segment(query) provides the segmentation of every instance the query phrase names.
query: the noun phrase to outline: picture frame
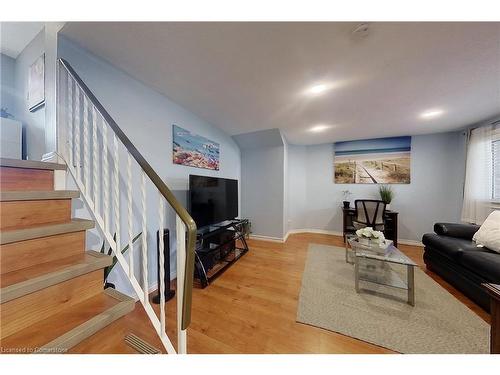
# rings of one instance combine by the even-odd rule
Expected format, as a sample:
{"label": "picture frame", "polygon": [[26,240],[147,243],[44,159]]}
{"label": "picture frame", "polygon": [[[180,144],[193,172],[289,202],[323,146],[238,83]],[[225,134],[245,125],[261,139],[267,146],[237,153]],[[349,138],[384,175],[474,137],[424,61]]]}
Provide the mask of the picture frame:
{"label": "picture frame", "polygon": [[401,136],[399,137],[392,137],[336,142],[334,145],[334,182],[337,184],[410,184],[411,178],[411,136]]}
{"label": "picture frame", "polygon": [[214,170],[217,171],[220,169],[220,144],[207,138],[191,132],[173,123],[172,128],[173,135],[172,138],[173,163],[176,164],[191,167]]}
{"label": "picture frame", "polygon": [[45,102],[45,54],[42,54],[30,65],[28,75],[28,108],[30,112],[34,112],[43,106]]}

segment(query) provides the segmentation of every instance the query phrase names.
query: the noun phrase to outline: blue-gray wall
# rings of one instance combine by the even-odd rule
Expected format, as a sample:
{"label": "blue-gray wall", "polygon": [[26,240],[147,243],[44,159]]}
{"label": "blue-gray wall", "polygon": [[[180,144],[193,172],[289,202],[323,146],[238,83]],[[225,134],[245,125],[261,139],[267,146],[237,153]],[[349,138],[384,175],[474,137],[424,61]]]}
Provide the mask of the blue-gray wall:
{"label": "blue-gray wall", "polygon": [[45,51],[44,36],[44,30],[42,30],[25,48],[16,58],[15,70],[16,104],[14,114],[17,120],[21,121],[23,125],[23,134],[25,146],[25,152],[28,159],[35,160],[40,160],[45,152],[45,107],[42,107],[31,113],[28,108],[28,87],[29,68],[37,58],[41,56]]}
{"label": "blue-gray wall", "polygon": [[[240,150],[232,138],[222,131],[138,81],[121,70],[76,45],[64,37],[59,37],[58,54],[68,61],[151,165],[167,184],[182,203],[186,201],[189,174],[206,175],[240,179]],[[220,172],[176,165],[172,161],[172,124],[176,124],[186,129],[220,143]],[[156,283],[156,227],[158,212],[158,194],[151,188],[148,192],[148,219],[149,227],[148,240],[150,265],[149,270],[149,281],[151,286]],[[170,209],[166,225],[171,231],[171,263],[173,275],[175,277],[175,217]],[[116,282],[120,290],[131,294],[131,290],[120,270],[112,274],[112,281]],[[92,248],[96,248],[100,242],[100,236],[94,231],[88,235],[88,242]],[[83,217],[88,214],[81,204],[75,203],[74,212],[76,216]],[[140,183],[139,175],[135,174],[133,181],[134,196],[138,196]],[[122,164],[121,175],[123,180],[126,169]],[[134,221],[139,229],[137,216]],[[134,264],[140,265],[139,258]],[[140,268],[135,275],[140,276]],[[122,162],[126,159],[121,157]]]}
{"label": "blue-gray wall", "polygon": [[283,215],[284,205],[284,145],[280,146],[266,147],[247,149],[241,149],[241,158],[242,162],[241,166],[242,194],[242,215],[251,221],[253,234],[263,236],[277,238],[281,239],[284,235],[284,219]]}
{"label": "blue-gray wall", "polygon": [[241,153],[242,216],[251,220],[253,235],[269,237],[276,239],[282,239],[287,229],[285,220],[287,208],[285,202],[287,198],[286,169],[287,160],[286,153],[287,144],[279,129],[270,129],[232,136],[240,147]]}
{"label": "blue-gray wall", "polygon": [[[433,224],[438,221],[459,222],[462,205],[462,196],[465,171],[465,136],[463,132],[412,136],[411,173],[411,184],[391,185],[395,191],[395,198],[390,208],[399,212],[399,238],[419,242],[423,234],[432,230]],[[342,213],[340,207],[343,199],[342,191],[348,189],[353,193],[350,200],[365,198],[378,198],[378,185],[338,184],[333,183],[333,144],[313,146],[289,146],[289,201],[289,229],[314,229],[342,232]]]}
{"label": "blue-gray wall", "polygon": [[0,54],[0,108],[6,108],[9,113],[14,114],[15,110],[16,93],[15,84],[15,59],[3,54]]}

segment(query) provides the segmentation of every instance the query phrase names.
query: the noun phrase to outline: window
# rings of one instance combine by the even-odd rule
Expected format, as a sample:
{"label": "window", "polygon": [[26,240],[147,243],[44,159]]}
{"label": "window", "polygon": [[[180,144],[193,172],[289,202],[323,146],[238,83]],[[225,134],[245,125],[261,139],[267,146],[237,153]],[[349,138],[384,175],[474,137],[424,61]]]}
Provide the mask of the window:
{"label": "window", "polygon": [[493,179],[492,177],[493,182],[493,186],[492,193],[494,200],[500,200],[500,139],[492,141],[492,154],[493,160],[492,165]]}

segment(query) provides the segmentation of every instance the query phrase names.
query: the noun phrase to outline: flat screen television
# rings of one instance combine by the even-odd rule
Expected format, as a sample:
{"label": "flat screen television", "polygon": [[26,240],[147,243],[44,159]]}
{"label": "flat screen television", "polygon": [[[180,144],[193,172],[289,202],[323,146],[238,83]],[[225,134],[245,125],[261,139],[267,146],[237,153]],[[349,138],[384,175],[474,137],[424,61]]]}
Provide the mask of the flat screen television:
{"label": "flat screen television", "polygon": [[238,215],[238,180],[211,177],[194,175],[189,175],[188,209],[198,228],[200,228],[236,218]]}

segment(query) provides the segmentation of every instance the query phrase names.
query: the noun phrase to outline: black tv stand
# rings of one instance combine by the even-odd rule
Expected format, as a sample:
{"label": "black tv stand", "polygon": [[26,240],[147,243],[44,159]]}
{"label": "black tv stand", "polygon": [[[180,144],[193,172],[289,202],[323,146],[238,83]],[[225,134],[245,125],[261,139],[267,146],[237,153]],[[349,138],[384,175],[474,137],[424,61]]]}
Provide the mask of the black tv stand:
{"label": "black tv stand", "polygon": [[203,228],[198,231],[195,255],[195,276],[200,282],[202,289],[207,286],[249,250],[245,237],[247,233],[249,225],[248,219],[235,219],[229,221]]}

